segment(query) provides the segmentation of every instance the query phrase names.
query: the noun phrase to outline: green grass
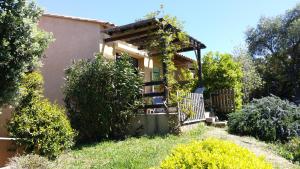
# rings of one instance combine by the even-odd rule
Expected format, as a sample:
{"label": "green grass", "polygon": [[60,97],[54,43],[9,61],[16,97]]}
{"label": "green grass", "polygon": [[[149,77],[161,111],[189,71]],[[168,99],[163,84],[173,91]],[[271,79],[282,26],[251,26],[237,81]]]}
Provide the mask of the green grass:
{"label": "green grass", "polygon": [[57,161],[58,168],[62,167],[65,168],[95,168],[108,169],[115,168],[119,169],[138,168],[146,168],[155,167],[159,166],[161,162],[170,152],[172,148],[178,144],[190,142],[194,140],[200,140],[206,126],[200,125],[195,129],[177,136],[173,135],[150,137],[133,138],[129,138],[123,141],[106,141],[95,144],[81,146],[76,148],[70,152],[61,156]]}

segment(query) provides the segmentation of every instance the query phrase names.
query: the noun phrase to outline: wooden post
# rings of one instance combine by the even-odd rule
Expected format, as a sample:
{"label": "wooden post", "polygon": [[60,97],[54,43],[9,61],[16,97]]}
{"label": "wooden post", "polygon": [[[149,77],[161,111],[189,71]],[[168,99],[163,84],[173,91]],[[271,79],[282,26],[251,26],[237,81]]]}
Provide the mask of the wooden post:
{"label": "wooden post", "polygon": [[[168,66],[166,62],[166,58],[165,60],[167,54],[169,54],[164,50],[163,49],[162,55],[162,60],[161,58],[162,64],[163,78],[164,92],[164,96],[165,104],[168,106],[169,101],[168,103],[169,98],[168,100],[169,95],[168,84],[168,80],[167,76],[168,72],[168,67],[166,66]],[[167,45],[166,43],[166,39],[163,37],[161,37],[161,45],[163,46],[160,46],[164,49],[166,49]],[[169,111],[167,110],[166,110],[167,112]],[[163,29],[165,29],[164,27]]]}
{"label": "wooden post", "polygon": [[[167,65],[165,61],[165,58],[162,58],[162,64],[163,76],[164,92],[164,98],[166,102],[167,106],[168,104],[168,98],[169,94],[168,85],[168,81],[167,76],[168,72]],[[164,54],[165,56],[165,53]]]}
{"label": "wooden post", "polygon": [[198,73],[197,71],[198,75],[198,81],[199,87],[203,87],[202,76],[202,72],[201,57],[201,50],[202,49],[198,48],[196,50],[196,54],[198,69]]}

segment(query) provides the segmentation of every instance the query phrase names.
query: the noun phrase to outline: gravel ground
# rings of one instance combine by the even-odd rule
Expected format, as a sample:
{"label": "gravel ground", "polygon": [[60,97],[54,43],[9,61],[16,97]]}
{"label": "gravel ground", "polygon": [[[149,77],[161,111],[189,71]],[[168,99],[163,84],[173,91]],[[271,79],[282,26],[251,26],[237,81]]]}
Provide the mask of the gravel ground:
{"label": "gravel ground", "polygon": [[257,155],[261,155],[265,156],[266,160],[272,163],[275,168],[284,169],[300,169],[300,166],[294,164],[282,157],[276,154],[276,152],[272,151],[268,144],[265,143],[257,140],[255,138],[249,137],[238,136],[230,134],[223,128],[208,127],[208,130],[205,132],[203,137],[205,138],[209,137],[213,137],[221,139],[228,140],[232,141],[239,145],[248,149],[253,152]]}

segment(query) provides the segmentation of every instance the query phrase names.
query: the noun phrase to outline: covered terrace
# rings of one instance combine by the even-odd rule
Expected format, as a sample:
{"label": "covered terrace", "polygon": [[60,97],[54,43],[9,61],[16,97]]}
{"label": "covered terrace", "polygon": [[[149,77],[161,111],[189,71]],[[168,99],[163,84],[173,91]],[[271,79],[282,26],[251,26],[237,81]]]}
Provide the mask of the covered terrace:
{"label": "covered terrace", "polygon": [[[139,50],[147,50],[146,45],[145,47],[146,42],[150,40],[155,36],[155,32],[159,30],[163,20],[162,18],[153,18],[151,19],[143,20],[139,21],[129,24],[115,27],[103,30],[103,34],[104,33],[110,36],[104,39],[104,43],[108,43],[116,41],[123,41],[133,45],[137,46]],[[202,87],[201,51],[201,49],[207,48],[203,43],[189,35],[187,35],[188,40],[188,44],[180,44],[180,41],[175,39],[172,43],[176,43],[179,44],[180,48],[177,53],[183,52],[194,51],[197,61],[198,70],[197,74],[199,87]],[[168,87],[168,80],[165,76],[167,73],[167,66],[163,61],[162,63],[163,80],[157,81],[153,81],[145,82],[143,86],[164,85],[164,89],[163,92],[145,93],[143,97],[152,97],[161,96],[164,98],[165,104],[161,105],[157,104],[149,105],[145,105],[144,109],[153,108],[168,108],[168,98],[169,94]],[[148,55],[151,57],[156,57],[158,52],[153,51],[148,51]],[[168,27],[176,32],[180,32],[180,30],[176,28],[169,24]]]}

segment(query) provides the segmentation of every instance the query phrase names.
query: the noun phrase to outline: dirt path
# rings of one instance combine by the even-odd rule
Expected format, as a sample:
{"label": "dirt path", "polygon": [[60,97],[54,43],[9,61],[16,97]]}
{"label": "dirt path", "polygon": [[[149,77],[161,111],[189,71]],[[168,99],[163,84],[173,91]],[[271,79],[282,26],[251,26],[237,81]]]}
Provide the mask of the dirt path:
{"label": "dirt path", "polygon": [[293,164],[287,160],[282,157],[278,155],[273,151],[270,148],[266,143],[259,141],[254,138],[250,137],[242,137],[229,134],[228,133],[225,129],[221,128],[209,127],[208,131],[203,134],[205,138],[209,137],[213,137],[232,141],[239,145],[248,149],[255,153],[257,155],[261,155],[265,156],[267,160],[273,164],[275,168],[286,169],[300,169],[300,166]]}

